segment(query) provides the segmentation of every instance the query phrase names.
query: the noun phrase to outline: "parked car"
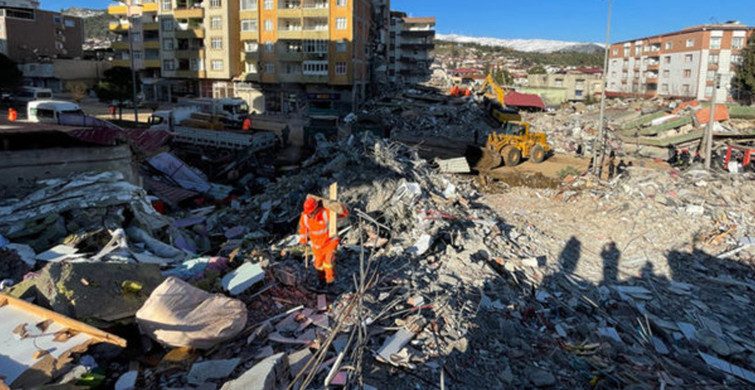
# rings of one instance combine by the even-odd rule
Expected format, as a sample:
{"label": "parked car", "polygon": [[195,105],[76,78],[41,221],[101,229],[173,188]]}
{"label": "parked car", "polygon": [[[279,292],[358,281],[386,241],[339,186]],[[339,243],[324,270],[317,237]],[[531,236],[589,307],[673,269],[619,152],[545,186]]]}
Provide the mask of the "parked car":
{"label": "parked car", "polygon": [[53,99],[53,94],[51,89],[47,88],[25,87],[21,87],[15,94],[12,99],[12,103],[19,105],[25,105],[32,101],[46,99]]}
{"label": "parked car", "polygon": [[81,109],[76,103],[64,101],[46,100],[30,101],[27,106],[27,119],[29,122],[42,123],[58,123],[61,114],[85,115]]}

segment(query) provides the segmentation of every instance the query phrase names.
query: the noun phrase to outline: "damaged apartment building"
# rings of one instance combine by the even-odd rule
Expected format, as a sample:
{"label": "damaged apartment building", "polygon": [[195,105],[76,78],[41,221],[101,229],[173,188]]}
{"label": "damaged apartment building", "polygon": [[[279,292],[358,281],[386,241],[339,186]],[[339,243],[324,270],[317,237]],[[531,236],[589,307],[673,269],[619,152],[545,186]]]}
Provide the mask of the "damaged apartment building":
{"label": "damaged apartment building", "polygon": [[[212,0],[201,2],[196,0],[138,1],[109,7],[108,13],[120,19],[110,24],[110,31],[120,35],[113,47],[116,51],[114,66],[136,67],[140,72],[143,92],[148,100],[171,101],[183,96],[220,97],[238,96],[247,100],[254,111],[292,113],[306,107],[347,112],[370,95],[375,82],[388,81],[388,25],[390,21],[390,0]],[[425,41],[432,42],[432,36],[423,32]]]}

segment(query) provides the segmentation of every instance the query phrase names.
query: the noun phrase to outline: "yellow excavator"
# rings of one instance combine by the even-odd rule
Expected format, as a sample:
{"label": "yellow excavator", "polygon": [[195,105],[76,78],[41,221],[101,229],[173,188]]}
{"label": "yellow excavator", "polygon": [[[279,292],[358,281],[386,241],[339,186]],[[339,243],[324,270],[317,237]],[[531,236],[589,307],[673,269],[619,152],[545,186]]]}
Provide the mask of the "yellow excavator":
{"label": "yellow excavator", "polygon": [[530,124],[522,121],[518,111],[505,108],[505,90],[497,84],[489,73],[484,82],[478,90],[477,94],[483,96],[483,104],[491,116],[501,124],[500,132],[495,131],[488,135],[485,145],[477,151],[468,149],[467,157],[477,171],[484,171],[500,166],[502,162],[507,166],[516,166],[521,161],[523,156],[528,156],[531,162],[538,163],[543,162],[552,148],[547,141],[547,136],[543,133],[530,132]]}

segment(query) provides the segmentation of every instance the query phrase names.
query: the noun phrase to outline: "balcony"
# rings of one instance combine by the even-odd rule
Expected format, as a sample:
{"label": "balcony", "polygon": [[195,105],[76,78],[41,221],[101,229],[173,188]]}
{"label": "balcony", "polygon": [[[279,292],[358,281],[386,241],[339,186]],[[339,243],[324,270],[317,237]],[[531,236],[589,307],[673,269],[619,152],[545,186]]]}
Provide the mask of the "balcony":
{"label": "balcony", "polygon": [[199,38],[204,38],[205,34],[203,28],[188,28],[184,30],[179,29],[175,31],[175,37],[180,39]]}
{"label": "balcony", "polygon": [[245,81],[251,81],[258,82],[260,81],[260,77],[259,73],[245,73],[244,78]]}
{"label": "balcony", "polygon": [[108,14],[111,15],[127,15],[128,7],[124,5],[114,5],[108,7]]}
{"label": "balcony", "polygon": [[258,14],[256,10],[243,10],[239,12],[239,18],[243,20],[244,19],[257,19]]}
{"label": "balcony", "polygon": [[435,35],[435,31],[433,30],[403,30],[401,31],[401,35],[402,37],[413,38],[423,38],[430,37]]}
{"label": "balcony", "polygon": [[191,70],[176,70],[175,73],[175,77],[180,78],[206,78],[206,72],[202,70],[197,71]]}
{"label": "balcony", "polygon": [[282,18],[300,18],[302,15],[302,10],[298,8],[282,8],[278,9],[277,15]]}
{"label": "balcony", "polygon": [[175,19],[199,19],[204,17],[204,8],[176,8],[173,12]]}
{"label": "balcony", "polygon": [[147,68],[159,68],[161,67],[161,63],[159,59],[148,59],[144,61],[146,69]]}
{"label": "balcony", "polygon": [[[329,39],[329,33],[327,29],[325,30],[304,30],[303,32],[299,32],[301,37],[302,36],[306,37],[306,39],[325,39],[325,40]],[[286,38],[282,36],[281,36],[279,32],[279,38]]]}
{"label": "balcony", "polygon": [[160,49],[160,41],[156,40],[151,40],[149,41],[144,41],[143,46],[146,49]]}
{"label": "balcony", "polygon": [[298,83],[302,82],[302,75],[299,73],[293,73],[291,74],[279,74],[278,77],[278,81],[282,83],[284,82],[293,83]]}
{"label": "balcony", "polygon": [[277,59],[280,61],[301,61],[303,57],[301,52],[287,52],[283,51],[285,52],[278,52],[277,55]]}
{"label": "balcony", "polygon": [[301,82],[306,83],[328,83],[330,77],[326,74],[322,75],[320,74],[316,75],[308,74],[303,74],[301,77]]}
{"label": "balcony", "polygon": [[155,22],[151,22],[149,23],[144,23],[143,26],[143,30],[148,31],[158,31],[159,29],[159,23]]}
{"label": "balcony", "polygon": [[247,52],[242,54],[242,60],[253,62],[259,61],[260,56],[259,51],[254,51],[256,52]]}
{"label": "balcony", "polygon": [[116,42],[112,42],[111,47],[114,50],[129,50],[129,42],[127,41],[118,41]]}
{"label": "balcony", "polygon": [[[303,39],[303,31],[299,30],[279,30],[277,36],[278,34],[278,39]],[[314,37],[310,37],[308,34],[307,36],[308,39],[315,39]]]}
{"label": "balcony", "polygon": [[200,48],[198,49],[191,49],[179,50],[175,50],[174,53],[175,58],[179,59],[200,58],[205,58],[205,53],[204,48]]}
{"label": "balcony", "polygon": [[653,77],[647,77],[646,79],[646,83],[651,84],[657,84],[659,80],[657,76]]}
{"label": "balcony", "polygon": [[154,12],[158,12],[158,4],[157,2],[153,2],[151,3],[147,3],[143,4],[142,11],[145,13]]}
{"label": "balcony", "polygon": [[647,65],[647,69],[650,70],[659,70],[660,66],[660,63],[650,63]]}
{"label": "balcony", "polygon": [[109,23],[109,31],[110,31],[114,33],[127,33],[129,28],[129,22],[125,22],[115,21]]}
{"label": "balcony", "polygon": [[115,59],[111,61],[112,66],[117,67],[125,67],[129,68],[131,67],[131,63],[130,60],[120,59],[115,60]]}
{"label": "balcony", "polygon": [[247,40],[258,40],[259,35],[257,31],[241,31],[240,34],[240,40],[244,41]]}
{"label": "balcony", "polygon": [[302,9],[302,13],[304,17],[329,17],[329,8],[325,7],[326,8],[304,8]]}
{"label": "balcony", "polygon": [[328,58],[328,52],[306,52],[304,53],[303,54],[303,58],[306,60],[327,60]]}

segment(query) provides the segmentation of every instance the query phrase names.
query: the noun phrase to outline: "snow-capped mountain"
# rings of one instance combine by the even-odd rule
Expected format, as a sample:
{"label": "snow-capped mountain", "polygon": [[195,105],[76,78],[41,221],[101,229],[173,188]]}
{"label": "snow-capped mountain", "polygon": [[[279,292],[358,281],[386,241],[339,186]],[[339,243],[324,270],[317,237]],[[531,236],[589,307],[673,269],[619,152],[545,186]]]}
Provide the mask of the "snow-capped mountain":
{"label": "snow-capped mountain", "polygon": [[106,10],[91,9],[71,7],[62,11],[63,14],[83,18],[85,19],[88,18],[102,15],[106,13]]}
{"label": "snow-capped mountain", "polygon": [[476,43],[481,45],[490,46],[504,47],[519,51],[528,52],[550,53],[555,52],[590,52],[602,50],[604,46],[600,44],[596,43],[573,42],[552,40],[534,39],[504,39],[484,37],[475,37],[453,34],[436,34],[435,39],[444,41],[462,43]]}

